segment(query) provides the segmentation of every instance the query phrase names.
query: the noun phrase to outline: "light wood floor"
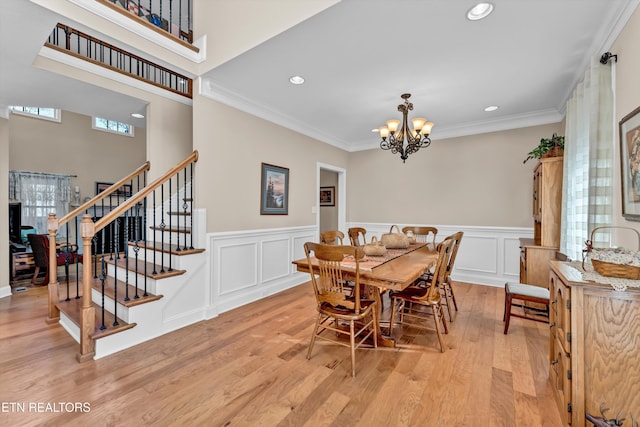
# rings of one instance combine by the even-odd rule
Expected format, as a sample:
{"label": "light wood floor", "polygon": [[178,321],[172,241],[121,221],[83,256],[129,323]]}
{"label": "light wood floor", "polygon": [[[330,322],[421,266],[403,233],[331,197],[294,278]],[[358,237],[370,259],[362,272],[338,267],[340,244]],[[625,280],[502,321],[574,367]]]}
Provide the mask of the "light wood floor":
{"label": "light wood floor", "polygon": [[[503,288],[454,283],[461,311],[445,337],[448,349],[440,354],[434,332],[398,329],[399,347],[394,349],[361,349],[356,353],[356,378],[351,378],[349,348],[318,341],[310,361],[305,356],[315,316],[314,299],[308,283],[102,359],[79,364],[74,360],[78,345],[59,325],[46,325],[46,288],[33,288],[0,301],[0,426],[36,425],[121,426],[158,425],[217,426],[561,426],[548,377],[548,325],[513,317],[508,336],[502,333]],[[61,402],[88,403],[90,412],[61,413]]]}

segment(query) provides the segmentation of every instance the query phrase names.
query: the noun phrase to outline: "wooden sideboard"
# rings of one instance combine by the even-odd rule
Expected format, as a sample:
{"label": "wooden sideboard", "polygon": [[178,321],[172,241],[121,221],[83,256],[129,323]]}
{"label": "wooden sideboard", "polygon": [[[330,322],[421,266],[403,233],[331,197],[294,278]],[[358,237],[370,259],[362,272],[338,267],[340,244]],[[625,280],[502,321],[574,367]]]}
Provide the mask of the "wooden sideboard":
{"label": "wooden sideboard", "polygon": [[550,310],[550,377],[564,425],[581,426],[592,425],[585,420],[585,412],[600,417],[600,405],[604,402],[609,410],[606,415],[614,419],[618,412],[630,422],[630,415],[640,419],[640,329],[640,288],[630,288],[623,292],[618,292],[608,285],[582,281],[581,273],[566,263],[551,260],[550,265],[549,287],[551,299]]}

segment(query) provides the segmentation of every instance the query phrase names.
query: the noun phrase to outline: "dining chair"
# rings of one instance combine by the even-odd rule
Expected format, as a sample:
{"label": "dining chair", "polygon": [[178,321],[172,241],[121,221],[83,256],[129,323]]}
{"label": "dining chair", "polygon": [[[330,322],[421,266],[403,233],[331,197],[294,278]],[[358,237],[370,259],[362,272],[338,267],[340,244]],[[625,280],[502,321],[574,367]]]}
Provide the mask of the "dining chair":
{"label": "dining chair", "polygon": [[366,240],[366,229],[359,227],[353,227],[348,229],[348,235],[350,242],[352,246],[360,247],[367,243]]}
{"label": "dining chair", "polygon": [[[454,242],[453,238],[447,238],[437,245],[438,254],[432,279],[428,287],[410,286],[401,291],[391,292],[392,307],[390,321],[389,332],[390,336],[393,331],[394,323],[397,313],[400,325],[408,325],[421,329],[436,330],[441,352],[446,352],[440,327],[441,323],[444,333],[449,333],[441,301],[440,287],[445,277],[446,269],[453,247]],[[424,324],[432,318],[434,322],[434,328],[430,327]]]}
{"label": "dining chair", "polygon": [[446,268],[444,280],[441,284],[441,291],[445,299],[444,303],[447,308],[448,315],[450,323],[454,321],[456,312],[458,311],[458,308],[450,277],[453,271],[458,249],[464,233],[460,231],[448,237],[454,241],[449,261]]}
{"label": "dining chair", "polygon": [[[330,245],[307,242],[304,246],[305,252],[309,265],[309,271],[316,299],[318,315],[307,354],[309,360],[317,337],[341,345],[350,347],[351,353],[351,375],[355,378],[355,350],[361,346],[367,339],[372,338],[374,348],[377,348],[376,323],[377,325],[377,308],[374,300],[361,299],[359,261],[364,255],[362,249],[352,246]],[[354,296],[348,296],[344,288],[344,279],[340,264],[346,255],[355,258]],[[339,335],[349,335],[349,344],[339,339]],[[348,322],[348,330],[342,327],[338,322]],[[313,265],[311,257],[317,259],[317,268]]]}
{"label": "dining chair", "polygon": [[406,226],[402,228],[402,233],[407,234],[407,232],[412,232],[416,239],[416,242],[422,242],[426,243],[432,247],[435,251],[436,246],[435,239],[438,231],[436,227],[432,227],[428,226],[427,227],[421,226]]}
{"label": "dining chair", "polygon": [[344,233],[338,230],[329,230],[331,231],[320,232],[320,243],[324,244],[333,245],[343,245]]}

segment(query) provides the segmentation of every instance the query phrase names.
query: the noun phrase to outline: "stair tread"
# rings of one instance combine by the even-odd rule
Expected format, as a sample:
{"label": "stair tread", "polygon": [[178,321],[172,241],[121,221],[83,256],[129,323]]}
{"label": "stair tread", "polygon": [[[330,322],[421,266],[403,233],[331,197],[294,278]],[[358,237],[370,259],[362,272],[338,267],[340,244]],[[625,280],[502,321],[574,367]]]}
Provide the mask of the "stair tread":
{"label": "stair tread", "polygon": [[167,212],[168,215],[181,216],[192,216],[192,214],[191,212],[177,211],[171,211]]}
{"label": "stair tread", "polygon": [[[172,277],[184,274],[186,270],[173,269],[169,272],[168,266],[164,266],[164,271],[162,271],[163,267],[152,262],[146,262],[142,260],[137,261],[129,256],[129,261],[128,270],[134,272],[136,271],[140,274],[146,275],[146,277],[157,279]],[[127,263],[126,258],[123,257],[119,259],[110,259],[106,253],[104,259],[107,264],[118,265],[116,266],[127,269]]]}
{"label": "stair tread", "polygon": [[[155,247],[153,241],[139,241],[138,244],[139,247],[144,248],[154,249],[162,252],[180,256],[204,252],[206,249],[196,248],[192,248],[184,249],[175,244],[171,244],[166,243],[162,244],[155,241]],[[134,246],[136,242],[129,242],[129,246]]]}
{"label": "stair tread", "polygon": [[[102,323],[102,314],[101,307],[94,303],[93,304],[95,311],[95,328],[94,332],[91,336],[91,338],[96,339],[102,338],[134,327],[138,324],[124,322],[122,319],[118,318],[119,325],[113,326],[114,318],[113,314],[105,310],[104,314],[105,318],[104,322],[106,329],[101,330],[100,327]],[[60,310],[62,312],[80,328],[82,298],[77,299],[72,299],[68,301],[62,300],[56,305]]]}
{"label": "stair tread", "polygon": [[[155,295],[147,291],[147,296],[143,296],[144,291],[142,287],[139,286],[138,291],[139,298],[134,298],[135,294],[135,286],[131,284],[128,285],[129,291],[129,300],[125,301],[126,294],[123,281],[118,280],[118,303],[123,306],[127,307],[131,307],[161,299],[164,295]],[[105,295],[113,300],[115,295],[113,284],[113,277],[108,276],[105,282]],[[92,288],[100,292],[101,292],[102,287],[100,279],[92,277]],[[67,296],[66,287],[66,282],[67,281],[59,283],[60,294],[62,298]],[[74,288],[75,287],[75,276],[69,276],[69,282]],[[79,291],[79,295],[82,296],[82,286],[80,283]],[[70,294],[75,294],[75,288],[70,289]]]}
{"label": "stair tread", "polygon": [[[138,289],[138,298],[135,298],[136,292],[135,286],[130,284],[126,286],[125,281],[117,280],[118,294],[117,302],[126,307],[131,307],[161,299],[164,295],[155,295],[147,292],[147,296],[143,296],[145,290],[140,287]],[[112,299],[115,299],[114,281],[113,277],[108,276],[105,281],[105,288],[104,292],[106,296]],[[100,293],[102,289],[101,278],[92,278],[92,287]],[[129,300],[125,300],[126,297],[125,286],[129,289]]]}

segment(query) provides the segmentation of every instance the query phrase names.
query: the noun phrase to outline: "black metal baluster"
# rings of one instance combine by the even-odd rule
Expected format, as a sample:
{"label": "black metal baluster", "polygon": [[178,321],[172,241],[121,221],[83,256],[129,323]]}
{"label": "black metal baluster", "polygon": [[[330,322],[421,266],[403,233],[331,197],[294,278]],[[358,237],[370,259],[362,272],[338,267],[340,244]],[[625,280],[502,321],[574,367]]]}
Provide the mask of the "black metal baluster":
{"label": "black metal baluster", "polygon": [[165,272],[164,267],[164,245],[166,222],[165,224],[164,211],[165,211],[164,206],[164,182],[161,186],[161,221],[160,225],[161,235],[161,249],[162,247],[160,258],[161,256],[161,263],[160,268],[161,268],[160,272],[163,273]]}
{"label": "black metal baluster", "polygon": [[114,275],[113,279],[114,285],[114,320],[113,325],[114,327],[119,325],[117,317],[117,294],[118,266],[119,253],[120,235],[120,227],[119,220],[123,217],[119,217],[114,221],[115,235],[115,242],[116,260],[114,260]]}
{"label": "black metal baluster", "polygon": [[153,270],[152,274],[154,275],[158,274],[156,270],[156,254],[157,250],[156,242],[157,244],[156,231],[156,217],[157,213],[156,208],[156,190],[154,190],[153,193],[152,212],[153,218],[152,217],[153,225]]}
{"label": "black metal baluster", "polygon": [[[134,225],[135,243],[133,249],[135,256],[135,294],[134,299],[139,299],[138,289],[139,291],[138,278],[139,253],[140,247],[139,243],[140,241],[140,232],[141,232],[139,224],[140,212],[139,213],[141,203],[139,201],[135,206],[135,221]],[[139,186],[139,176],[138,178],[138,188]]]}
{"label": "black metal baluster", "polygon": [[169,187],[168,196],[169,194],[168,201],[169,205],[168,209],[169,225],[168,230],[169,228],[169,244],[168,246],[169,250],[168,255],[169,261],[169,265],[168,272],[173,271],[172,266],[172,258],[171,252],[172,248],[173,228],[172,201],[173,197],[172,188],[172,182],[173,178],[170,178],[168,183]]}
{"label": "black metal baluster", "polygon": [[129,258],[128,254],[129,232],[129,209],[127,209],[124,214],[124,230],[125,240],[124,244],[123,255],[125,259],[125,296],[124,301],[130,301],[129,295],[129,291],[128,287],[129,283]]}
{"label": "black metal baluster", "polygon": [[[141,227],[142,231],[142,238],[145,243],[144,260],[144,292],[143,296],[147,296],[147,276],[148,254],[149,252],[148,247],[147,230],[148,220],[147,197],[145,197],[143,203],[143,214]],[[146,187],[146,170],[143,177],[143,186]],[[155,197],[155,190],[154,192],[154,199]]]}
{"label": "black metal baluster", "polygon": [[105,321],[105,289],[106,269],[106,265],[104,257],[104,253],[101,256],[101,272],[100,276],[101,286],[101,321],[100,330],[106,330]]}
{"label": "black metal baluster", "polygon": [[78,240],[79,232],[78,222],[79,218],[77,215],[74,220],[75,228],[75,238],[77,246],[76,257],[76,297],[74,298],[79,299],[80,297],[79,287],[80,281],[80,275],[79,270],[80,262],[80,255],[84,258],[85,254],[80,254],[80,249],[81,245],[77,244]]}
{"label": "black metal baluster", "polygon": [[194,176],[193,172],[194,164],[193,161],[190,165],[190,184],[191,182],[190,189],[190,213],[191,211],[190,220],[190,231],[189,235],[190,245],[190,249],[194,249],[193,242],[193,223],[194,199],[193,195],[194,189]]}
{"label": "black metal baluster", "polygon": [[183,168],[184,178],[184,184],[182,201],[183,201],[182,207],[183,209],[183,226],[185,230],[183,242],[184,242],[183,250],[187,250],[187,222],[188,210],[187,212],[188,207],[187,200],[187,188],[188,184],[187,177],[187,167]]}

